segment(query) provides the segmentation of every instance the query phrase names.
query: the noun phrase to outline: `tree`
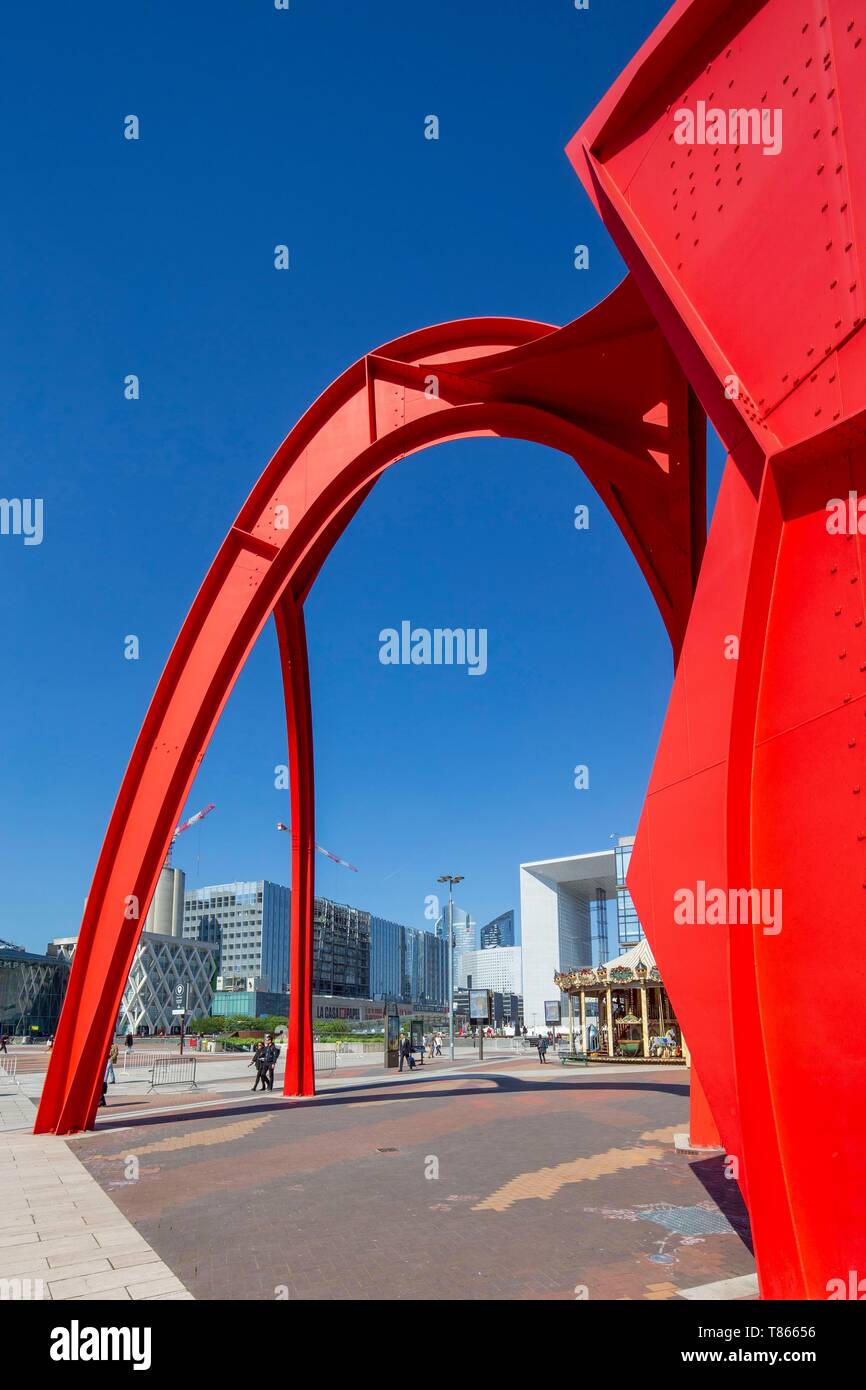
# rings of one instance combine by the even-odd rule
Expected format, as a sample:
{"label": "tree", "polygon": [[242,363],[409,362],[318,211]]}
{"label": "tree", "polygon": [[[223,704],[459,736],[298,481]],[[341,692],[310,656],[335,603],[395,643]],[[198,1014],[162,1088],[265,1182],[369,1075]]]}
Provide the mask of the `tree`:
{"label": "tree", "polygon": [[191,1020],[187,1027],[187,1032],[203,1035],[208,1035],[219,1034],[224,1030],[225,1020],[213,1017],[204,1017]]}

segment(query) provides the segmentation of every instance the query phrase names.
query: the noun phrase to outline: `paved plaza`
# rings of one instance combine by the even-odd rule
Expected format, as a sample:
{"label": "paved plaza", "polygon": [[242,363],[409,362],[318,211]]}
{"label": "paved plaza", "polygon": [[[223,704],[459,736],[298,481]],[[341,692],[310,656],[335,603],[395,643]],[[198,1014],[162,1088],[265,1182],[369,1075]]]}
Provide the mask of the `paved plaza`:
{"label": "paved plaza", "polygon": [[[688,1072],[680,1068],[593,1067],[576,1071],[510,1054],[479,1062],[470,1055],[399,1075],[371,1065],[350,1067],[321,1081],[320,1095],[308,1101],[250,1093],[250,1076],[239,1059],[202,1060],[200,1091],[147,1095],[119,1081],[94,1133],[67,1140],[35,1139],[19,1127],[4,1138],[16,1165],[50,1145],[74,1183],[87,1183],[93,1214],[121,1222],[114,1240],[140,1242],[150,1264],[159,1261],[160,1295],[206,1299],[747,1299],[756,1294],[748,1221],[736,1184],[725,1178],[722,1158],[677,1154],[673,1134],[688,1127]],[[52,1297],[149,1296],[101,1266],[89,1287],[83,1271],[49,1283]],[[0,1277],[23,1255],[0,1244]],[[20,1202],[11,1238],[30,1234]],[[29,1087],[36,1092],[40,1079],[35,1066]]]}

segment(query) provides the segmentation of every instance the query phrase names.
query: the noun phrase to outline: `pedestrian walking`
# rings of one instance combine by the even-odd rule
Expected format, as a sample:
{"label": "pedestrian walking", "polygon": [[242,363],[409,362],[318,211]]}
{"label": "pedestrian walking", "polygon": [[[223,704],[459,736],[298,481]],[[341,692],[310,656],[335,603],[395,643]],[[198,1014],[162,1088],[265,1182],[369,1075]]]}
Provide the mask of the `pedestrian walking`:
{"label": "pedestrian walking", "polygon": [[0,1037],[0,1052],[8,1055],[7,1042],[8,1040],[5,1034]]}
{"label": "pedestrian walking", "polygon": [[266,1034],[262,1056],[263,1070],[263,1078],[267,1090],[273,1091],[275,1066],[280,1054],[280,1048],[275,1045],[270,1034]]}
{"label": "pedestrian walking", "polygon": [[116,1083],[115,1065],[118,1061],[119,1054],[119,1050],[116,1044],[113,1044],[109,1053],[106,1075],[108,1081],[112,1084]]}
{"label": "pedestrian walking", "polygon": [[404,1060],[407,1062],[410,1071],[414,1069],[415,1065],[411,1041],[408,1036],[403,1038],[400,1051],[400,1062],[399,1069],[402,1073]]}
{"label": "pedestrian walking", "polygon": [[437,1032],[435,1036],[434,1043],[435,1044],[434,1055],[442,1056],[442,1043],[443,1041],[441,1033]]}
{"label": "pedestrian walking", "polygon": [[133,1044],[133,1035],[131,1031],[126,1034],[125,1044],[128,1051],[131,1051]]}
{"label": "pedestrian walking", "polygon": [[546,1063],[546,1054],[548,1046],[548,1041],[546,1037],[539,1035],[536,1044],[540,1063]]}
{"label": "pedestrian walking", "polygon": [[102,1089],[99,1106],[107,1106],[107,1101],[106,1096],[107,1092],[109,1071],[111,1068],[110,1056],[106,1062],[102,1085]]}
{"label": "pedestrian walking", "polygon": [[256,1078],[252,1090],[257,1092],[260,1082],[263,1091],[267,1090],[267,1076],[265,1064],[263,1059],[264,1049],[264,1043],[259,1041],[254,1048],[249,1066],[255,1066],[256,1074]]}

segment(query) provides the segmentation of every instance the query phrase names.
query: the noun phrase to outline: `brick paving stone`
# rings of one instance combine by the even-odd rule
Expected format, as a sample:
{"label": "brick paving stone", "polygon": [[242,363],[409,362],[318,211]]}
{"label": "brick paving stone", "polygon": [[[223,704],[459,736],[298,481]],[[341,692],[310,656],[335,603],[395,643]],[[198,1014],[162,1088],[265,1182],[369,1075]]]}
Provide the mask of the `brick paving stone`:
{"label": "brick paving stone", "polygon": [[[688,1116],[688,1077],[680,1069],[544,1074],[517,1059],[504,1065],[388,1077],[368,1073],[303,1103],[243,1101],[221,1109],[150,1117],[120,1134],[106,1127],[69,1145],[185,1287],[198,1298],[269,1299],[284,1285],[291,1299],[574,1299],[586,1285],[592,1298],[635,1299],[677,1298],[678,1290],[753,1273],[746,1216],[735,1185],[724,1181],[720,1163],[691,1161],[675,1153],[671,1137]],[[137,1182],[121,1183],[124,1159],[147,1149]],[[424,1177],[431,1155],[439,1162],[439,1180]],[[719,1229],[700,1230],[711,1213]]]}
{"label": "brick paving stone", "polygon": [[138,1301],[168,1294],[181,1294],[186,1292],[182,1283],[176,1276],[164,1275],[158,1279],[148,1281],[131,1282],[126,1286],[131,1298]]}

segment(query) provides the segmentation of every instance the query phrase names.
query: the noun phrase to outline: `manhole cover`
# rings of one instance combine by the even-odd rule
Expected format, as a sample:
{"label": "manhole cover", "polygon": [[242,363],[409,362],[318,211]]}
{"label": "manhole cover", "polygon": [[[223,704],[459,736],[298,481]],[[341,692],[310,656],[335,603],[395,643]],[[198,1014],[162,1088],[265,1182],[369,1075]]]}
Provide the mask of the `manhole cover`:
{"label": "manhole cover", "polygon": [[398,1149],[395,1147],[381,1147],[377,1148],[377,1152],[384,1153],[391,1153],[398,1152]]}
{"label": "manhole cover", "polygon": [[666,1207],[638,1213],[641,1219],[651,1221],[664,1227],[670,1231],[685,1236],[719,1234],[732,1232],[732,1228],[728,1220],[720,1211],[699,1206],[693,1207]]}

